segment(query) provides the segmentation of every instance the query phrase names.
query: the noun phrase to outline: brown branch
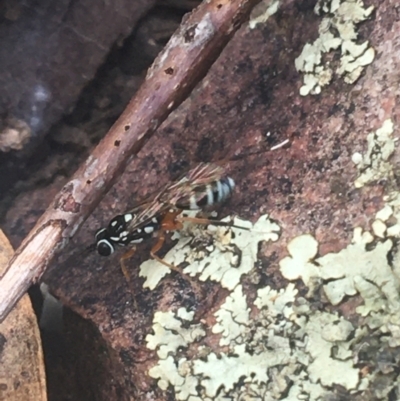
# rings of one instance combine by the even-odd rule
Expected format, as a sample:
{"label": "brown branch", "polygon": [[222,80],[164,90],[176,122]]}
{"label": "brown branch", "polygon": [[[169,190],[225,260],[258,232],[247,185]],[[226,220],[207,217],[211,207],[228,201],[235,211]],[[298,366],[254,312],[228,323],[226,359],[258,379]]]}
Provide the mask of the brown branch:
{"label": "brown branch", "polygon": [[0,321],[4,319],[10,310],[26,291],[31,284],[39,280],[57,250],[61,250],[90,214],[129,162],[132,156],[137,153],[174,108],[178,106],[205,74],[238,27],[247,19],[251,9],[260,0],[207,0],[187,17],[148,71],[145,81],[124,112],[81,167],[59,193],[17,250],[0,281]]}

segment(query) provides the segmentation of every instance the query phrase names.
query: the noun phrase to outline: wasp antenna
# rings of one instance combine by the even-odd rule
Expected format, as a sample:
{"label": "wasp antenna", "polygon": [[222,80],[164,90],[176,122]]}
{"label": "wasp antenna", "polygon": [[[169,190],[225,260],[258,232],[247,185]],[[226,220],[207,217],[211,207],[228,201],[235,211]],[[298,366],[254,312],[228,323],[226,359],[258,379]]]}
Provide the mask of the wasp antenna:
{"label": "wasp antenna", "polygon": [[93,252],[95,249],[96,251],[96,243],[93,243],[91,244],[83,249],[84,250],[78,251],[79,252],[72,254],[69,258],[68,257],[64,263],[78,257],[81,257]]}
{"label": "wasp antenna", "polygon": [[96,243],[92,243],[83,250],[82,253],[87,252],[91,252],[95,250],[96,250],[97,243],[96,245]]}
{"label": "wasp antenna", "polygon": [[214,226],[216,226],[231,227],[249,231],[252,229],[248,227],[238,226],[229,222],[219,221],[221,220],[208,219],[210,224]]}
{"label": "wasp antenna", "polygon": [[217,220],[210,220],[210,225],[217,226],[222,226],[226,227],[235,228],[242,230],[251,231],[251,233],[262,234],[270,234],[270,232],[265,231],[255,230],[251,227],[245,227],[236,225],[229,222],[224,222]]}
{"label": "wasp antenna", "polygon": [[229,159],[225,159],[224,161],[225,163],[244,159],[249,156],[258,155],[266,153],[270,151],[273,151],[285,146],[289,143],[289,139],[286,139],[280,143],[269,148],[264,148],[260,150],[252,152],[241,153],[233,156]]}
{"label": "wasp antenna", "polygon": [[276,150],[284,146],[288,143],[289,143],[289,139],[287,139],[278,144],[270,148],[271,152],[272,151]]}

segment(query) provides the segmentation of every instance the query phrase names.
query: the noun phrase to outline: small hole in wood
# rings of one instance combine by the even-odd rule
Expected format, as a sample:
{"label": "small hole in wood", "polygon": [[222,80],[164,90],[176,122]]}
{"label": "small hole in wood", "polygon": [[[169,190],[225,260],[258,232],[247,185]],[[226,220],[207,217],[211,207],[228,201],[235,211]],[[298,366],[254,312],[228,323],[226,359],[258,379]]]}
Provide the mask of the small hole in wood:
{"label": "small hole in wood", "polygon": [[194,26],[190,27],[189,27],[183,35],[185,42],[188,43],[192,42],[195,36],[195,33],[197,25]]}

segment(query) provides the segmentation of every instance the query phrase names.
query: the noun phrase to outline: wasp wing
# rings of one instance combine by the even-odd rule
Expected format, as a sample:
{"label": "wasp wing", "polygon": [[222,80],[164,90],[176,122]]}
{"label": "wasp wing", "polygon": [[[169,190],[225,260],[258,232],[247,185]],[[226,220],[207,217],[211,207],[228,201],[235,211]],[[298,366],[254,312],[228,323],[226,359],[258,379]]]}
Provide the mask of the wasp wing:
{"label": "wasp wing", "polygon": [[234,184],[233,180],[226,175],[225,169],[217,165],[208,163],[201,163],[187,173],[182,176],[175,182],[166,187],[159,195],[159,200],[161,203],[168,204],[176,208],[186,210],[196,210],[210,206],[227,198],[233,190]]}
{"label": "wasp wing", "polygon": [[197,210],[208,207],[227,198],[233,190],[234,186],[233,180],[226,175],[225,169],[220,166],[209,163],[201,163],[194,168],[190,170],[174,182],[166,185],[155,194],[148,197],[142,202],[137,204],[129,212],[125,213],[127,224],[127,231],[132,232],[152,224],[157,225],[161,225],[161,220],[165,213],[171,209],[192,210]]}
{"label": "wasp wing", "polygon": [[183,191],[188,190],[209,184],[210,183],[219,179],[225,175],[225,169],[220,166],[210,163],[201,163],[183,175],[174,183],[170,184],[167,188],[168,192],[178,188]]}
{"label": "wasp wing", "polygon": [[137,205],[130,211],[124,214],[127,216],[126,220],[130,220],[127,226],[127,230],[131,232],[141,228],[147,226],[152,223],[157,224],[160,220],[163,214],[168,210],[170,206],[162,203],[157,200],[141,203]]}

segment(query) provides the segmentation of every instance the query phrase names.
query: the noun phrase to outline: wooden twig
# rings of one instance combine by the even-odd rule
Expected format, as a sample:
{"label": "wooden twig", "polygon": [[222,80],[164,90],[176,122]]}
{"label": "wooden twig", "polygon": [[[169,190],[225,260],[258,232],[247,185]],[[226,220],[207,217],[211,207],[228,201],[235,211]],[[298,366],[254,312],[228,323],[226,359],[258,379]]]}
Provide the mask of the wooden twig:
{"label": "wooden twig", "polygon": [[41,277],[56,251],[62,249],[98,204],[101,199],[124,169],[133,155],[137,153],[174,108],[178,106],[205,74],[235,31],[247,18],[252,8],[260,0],[209,0],[202,3],[197,9],[184,19],[180,27],[150,68],[143,84],[123,113],[104,138],[67,184],[63,188],[16,251],[0,281],[0,321],[4,319],[15,304],[32,284]]}

